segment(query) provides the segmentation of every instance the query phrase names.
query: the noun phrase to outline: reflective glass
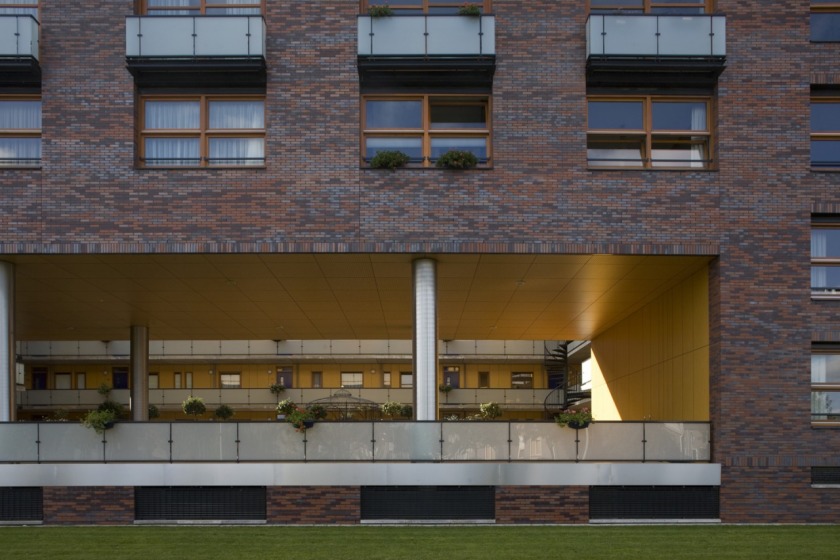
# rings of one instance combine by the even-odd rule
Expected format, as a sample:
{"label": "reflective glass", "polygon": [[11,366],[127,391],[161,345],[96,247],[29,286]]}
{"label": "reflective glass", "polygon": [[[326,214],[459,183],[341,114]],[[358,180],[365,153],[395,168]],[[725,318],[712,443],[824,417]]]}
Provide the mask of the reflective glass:
{"label": "reflective glass", "polygon": [[432,138],[431,143],[431,158],[435,159],[439,157],[444,153],[451,150],[471,151],[479,160],[486,160],[487,156],[486,142],[486,138],[456,138],[446,137],[444,138]]}
{"label": "reflective glass", "polygon": [[445,105],[433,104],[430,108],[431,129],[452,129],[475,128],[481,129],[486,128],[486,113],[484,105]]}
{"label": "reflective glass", "polygon": [[812,13],[810,17],[810,41],[815,42],[840,42],[840,13]]}
{"label": "reflective glass", "polygon": [[817,420],[840,420],[840,391],[814,391],[812,394],[812,419]]}
{"label": "reflective glass", "polygon": [[209,141],[209,153],[210,163],[220,165],[262,165],[264,162],[264,143],[262,138],[211,138]]}
{"label": "reflective glass", "polygon": [[160,130],[171,129],[198,129],[200,125],[200,105],[198,101],[146,101],[145,106],[145,129],[156,129]]}
{"label": "reflective glass", "polygon": [[144,146],[145,150],[145,161],[146,165],[196,165],[200,164],[199,138],[146,138]]}
{"label": "reflective glass", "polygon": [[398,137],[392,138],[384,137],[366,138],[365,151],[365,158],[372,158],[378,151],[389,151],[394,150],[403,152],[412,159],[417,160],[422,160],[422,138],[406,138]]}
{"label": "reflective glass", "polygon": [[652,107],[653,130],[706,130],[707,126],[706,119],[706,104],[702,102],[653,102]]}
{"label": "reflective glass", "polygon": [[41,138],[0,138],[0,166],[9,166],[36,165],[40,162],[41,152]]}
{"label": "reflective glass", "polygon": [[840,166],[840,140],[811,140],[811,165],[817,167],[831,167]]}
{"label": "reflective glass", "polygon": [[815,292],[832,293],[837,293],[840,288],[840,267],[836,266],[812,266],[811,271],[811,290]]}
{"label": "reflective glass", "polygon": [[836,132],[840,131],[840,102],[827,102],[825,103],[815,102],[811,104],[811,132]]}
{"label": "reflective glass", "polygon": [[11,100],[7,101],[0,101],[0,130],[37,130],[41,128],[41,101],[37,100]]}
{"label": "reflective glass", "polygon": [[379,128],[384,129],[398,129],[402,128],[417,129],[422,128],[422,101],[416,100],[397,101],[393,100],[367,100],[365,107],[366,128],[371,129]]}
{"label": "reflective glass", "polygon": [[615,130],[620,129],[639,130],[643,129],[643,101],[588,101],[588,121],[590,130],[599,129]]}
{"label": "reflective glass", "polygon": [[588,162],[590,166],[607,167],[642,167],[642,145],[640,140],[630,141],[624,141],[616,140],[614,141],[594,142],[592,141],[588,142],[587,151]]}
{"label": "reflective glass", "polygon": [[840,383],[840,354],[813,354],[811,360],[811,383]]}
{"label": "reflective glass", "polygon": [[209,128],[214,129],[264,129],[264,110],[262,101],[210,101],[209,106]]}
{"label": "reflective glass", "polygon": [[813,228],[811,234],[811,258],[840,258],[840,229],[820,228]]}

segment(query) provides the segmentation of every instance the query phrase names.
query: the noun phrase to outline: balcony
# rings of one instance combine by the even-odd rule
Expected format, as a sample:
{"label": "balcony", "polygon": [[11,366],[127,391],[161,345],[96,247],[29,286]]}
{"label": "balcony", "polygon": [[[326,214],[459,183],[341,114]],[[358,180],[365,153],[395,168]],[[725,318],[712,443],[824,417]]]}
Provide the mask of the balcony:
{"label": "balcony", "polygon": [[264,18],[260,16],[130,16],[126,18],[126,58],[128,67],[138,85],[177,86],[189,85],[207,86],[234,85],[264,87],[266,79],[265,40],[266,35]]}
{"label": "balcony", "polygon": [[724,68],[726,56],[725,17],[717,15],[675,15],[591,14],[587,21],[587,85],[713,85]]}
{"label": "balcony", "polygon": [[31,15],[5,15],[0,15],[0,85],[7,86],[25,86],[40,85],[41,73],[39,62],[39,22]]}
{"label": "balcony", "polygon": [[362,85],[368,87],[401,85],[408,87],[441,85],[454,86],[462,85],[490,87],[495,69],[495,18],[491,15],[472,17],[453,15],[395,15],[397,16],[372,18],[368,16],[358,16],[358,66]]}

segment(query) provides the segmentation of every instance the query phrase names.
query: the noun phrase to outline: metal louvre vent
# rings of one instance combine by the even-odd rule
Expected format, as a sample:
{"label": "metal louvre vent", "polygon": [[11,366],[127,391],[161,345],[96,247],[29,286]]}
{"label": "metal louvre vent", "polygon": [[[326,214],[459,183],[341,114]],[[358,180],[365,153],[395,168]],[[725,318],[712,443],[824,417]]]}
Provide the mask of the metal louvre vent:
{"label": "metal louvre vent", "polygon": [[43,489],[39,487],[0,487],[0,521],[43,521]]}
{"label": "metal louvre vent", "polygon": [[590,490],[590,519],[718,519],[720,515],[719,500],[719,487],[709,486],[658,487],[648,486],[592,486]]}
{"label": "metal louvre vent", "polygon": [[823,467],[811,467],[811,484],[840,485],[840,467],[834,466],[827,466]]}
{"label": "metal louvre vent", "polygon": [[400,486],[398,487],[361,487],[361,520],[495,520],[495,488],[491,486]]}
{"label": "metal louvre vent", "polygon": [[266,487],[136,487],[135,492],[135,519],[139,521],[148,520],[266,520]]}

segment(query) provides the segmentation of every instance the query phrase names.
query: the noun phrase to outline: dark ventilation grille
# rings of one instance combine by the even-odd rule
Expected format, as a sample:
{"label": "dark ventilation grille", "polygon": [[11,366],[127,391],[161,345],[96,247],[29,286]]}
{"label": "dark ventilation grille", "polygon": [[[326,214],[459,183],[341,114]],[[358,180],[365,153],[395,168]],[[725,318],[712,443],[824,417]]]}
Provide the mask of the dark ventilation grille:
{"label": "dark ventilation grille", "polygon": [[495,487],[423,486],[402,487],[362,487],[361,492],[361,520],[495,520]]}
{"label": "dark ventilation grille", "polygon": [[827,467],[811,467],[811,484],[829,484],[836,485],[840,484],[840,467],[832,466]]}
{"label": "dark ventilation grille", "polygon": [[0,521],[43,521],[43,492],[41,487],[2,487],[0,490]]}
{"label": "dark ventilation grille", "polygon": [[719,487],[703,486],[671,487],[611,486],[609,487],[590,487],[590,519],[718,519],[720,515],[719,510]]}
{"label": "dark ventilation grille", "polygon": [[136,487],[135,492],[135,520],[266,520],[266,487]]}

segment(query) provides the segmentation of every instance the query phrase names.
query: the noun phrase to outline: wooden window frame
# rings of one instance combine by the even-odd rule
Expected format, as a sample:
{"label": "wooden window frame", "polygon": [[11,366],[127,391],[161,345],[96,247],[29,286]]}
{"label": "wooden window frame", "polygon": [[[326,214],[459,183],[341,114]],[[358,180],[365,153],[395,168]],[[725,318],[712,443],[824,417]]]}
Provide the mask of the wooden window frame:
{"label": "wooden window frame", "polygon": [[422,6],[401,4],[400,0],[360,0],[360,13],[367,14],[370,6],[380,6],[386,4],[394,11],[395,15],[399,15],[401,10],[422,10],[423,14],[428,14],[430,8],[443,7],[447,7],[460,8],[464,3],[476,4],[481,8],[482,14],[486,14],[490,13],[492,6],[492,0],[456,0],[458,1],[422,0]]}
{"label": "wooden window frame", "polygon": [[[339,385],[341,388],[356,389],[364,387],[364,371],[341,371],[339,378]],[[357,385],[355,382],[345,385],[345,376],[358,376],[359,381]],[[348,383],[350,380],[348,377]]]}
{"label": "wooden window frame", "polygon": [[23,10],[20,14],[10,13],[2,14],[5,15],[34,15],[32,14],[27,14],[24,10],[35,10],[34,18],[38,19],[40,12],[40,0],[29,2],[24,2],[20,1],[16,2],[12,0],[0,0],[0,9],[18,9]]}
{"label": "wooden window frame", "polygon": [[[650,15],[672,15],[664,13],[658,14],[652,10],[659,8],[684,8],[688,9],[702,7],[704,8],[703,14],[710,14],[714,12],[715,6],[715,0],[698,0],[693,3],[682,3],[665,0],[642,0],[642,8],[637,8],[619,4],[593,7],[591,0],[587,0],[587,13],[593,13],[594,9],[597,13],[610,12],[634,13]],[[699,12],[691,12],[699,14]]]}
{"label": "wooden window frame", "polygon": [[[820,355],[840,355],[840,345],[833,343],[812,343],[811,356]],[[811,394],[818,392],[840,392],[840,382],[813,382],[813,370],[811,373]],[[840,426],[840,414],[832,415],[837,418],[821,419],[814,419],[816,414],[812,407],[811,414],[811,423],[833,426]]]}
{"label": "wooden window frame", "polygon": [[[259,15],[265,14],[265,0],[254,0],[246,4],[228,4],[221,0],[200,0],[199,6],[191,9],[196,13],[186,15],[206,15],[208,9],[239,8],[259,8]],[[187,6],[149,6],[149,0],[139,0],[140,15],[148,15],[150,10],[157,12],[173,12],[190,10],[191,8]],[[158,13],[154,15],[166,15]],[[174,15],[185,15],[183,14],[173,14]],[[226,14],[217,14],[221,16]]]}
{"label": "wooden window frame", "polygon": [[[826,131],[814,132],[813,129],[810,133],[810,141],[840,141],[840,130],[832,131]],[[812,96],[810,100],[810,105],[825,103],[838,104],[838,111],[840,111],[840,96],[834,95],[832,96]],[[813,169],[829,169],[833,170],[840,169],[840,160],[833,164],[819,165],[814,166],[813,159],[810,164]]]}
{"label": "wooden window frame", "polygon": [[[811,233],[817,229],[840,230],[840,216],[836,217],[829,217],[812,219],[811,228]],[[818,267],[840,267],[840,255],[820,257],[815,257],[812,252],[810,256],[811,268]],[[834,300],[840,299],[840,286],[837,290],[831,291],[814,291],[813,286],[810,287],[811,298],[825,300],[825,299]]]}
{"label": "wooden window frame", "polygon": [[[677,170],[706,171],[714,169],[714,153],[713,116],[715,112],[714,98],[707,96],[674,96],[658,95],[612,96],[593,95],[587,97],[587,116],[590,102],[642,102],[642,129],[589,129],[587,122],[587,152],[591,141],[612,142],[626,142],[629,146],[631,138],[639,138],[641,165],[614,166],[608,165],[593,165],[587,154],[588,168],[592,170]],[[653,104],[660,102],[703,102],[706,106],[706,130],[653,130]],[[691,137],[705,137],[704,143],[707,159],[702,161],[703,167],[696,167],[681,165],[659,165],[651,157],[653,146],[656,142],[671,138],[671,142],[698,144]]]}
{"label": "wooden window frame", "polygon": [[[233,371],[225,371],[223,372],[219,372],[219,388],[224,390],[233,389],[242,389],[242,376],[241,372]],[[234,379],[237,381],[236,385],[228,384],[226,385],[223,379],[226,377],[230,379]]]}
{"label": "wooden window frame", "polygon": [[[202,168],[215,169],[224,168],[247,169],[263,168],[265,164],[266,118],[266,95],[224,95],[212,94],[200,95],[162,94],[160,95],[142,95],[139,100],[138,121],[137,127],[138,133],[137,141],[138,167],[150,169],[189,169]],[[145,109],[147,101],[186,101],[199,102],[200,112],[199,129],[145,129]],[[263,105],[263,129],[209,129],[209,104],[215,101],[261,101]],[[199,138],[199,165],[146,165],[145,160],[145,142],[146,138]],[[256,164],[213,164],[209,158],[209,142],[215,138],[259,138],[263,140],[263,162]]]}
{"label": "wooden window frame", "polygon": [[[27,138],[36,138],[40,140],[42,137],[42,128],[37,129],[0,129],[0,138],[22,139]],[[43,116],[43,108],[41,95],[0,95],[0,102],[13,101],[37,101],[41,104],[40,108]],[[41,158],[30,163],[5,163],[0,160],[0,169],[17,168],[39,168],[41,165],[41,161],[43,154],[41,154]],[[24,158],[16,158],[19,160]]]}
{"label": "wooden window frame", "polygon": [[[366,154],[366,142],[367,138],[386,137],[421,138],[422,162],[411,162],[408,167],[434,167],[435,164],[431,157],[431,144],[433,138],[446,138],[469,137],[486,139],[486,161],[479,162],[479,167],[490,167],[492,160],[492,95],[442,94],[372,94],[362,96],[361,107],[361,118],[360,159],[363,167],[369,166]],[[365,129],[367,101],[421,101],[421,128]],[[433,129],[431,122],[431,108],[435,103],[445,101],[449,104],[480,105],[485,109],[486,128],[440,129]]]}

